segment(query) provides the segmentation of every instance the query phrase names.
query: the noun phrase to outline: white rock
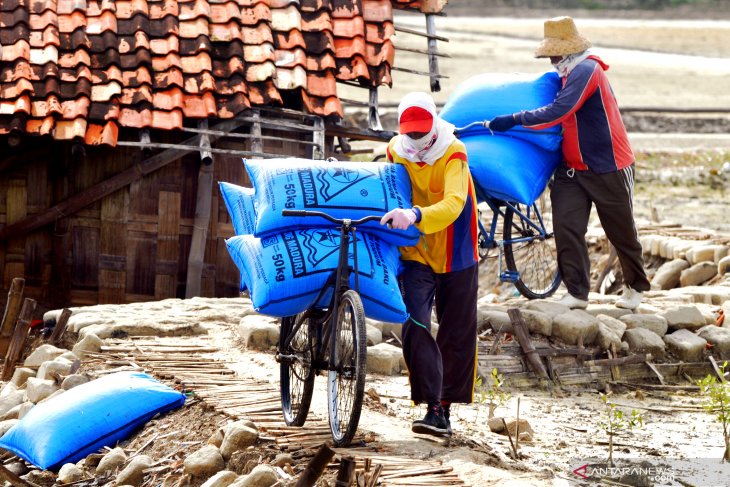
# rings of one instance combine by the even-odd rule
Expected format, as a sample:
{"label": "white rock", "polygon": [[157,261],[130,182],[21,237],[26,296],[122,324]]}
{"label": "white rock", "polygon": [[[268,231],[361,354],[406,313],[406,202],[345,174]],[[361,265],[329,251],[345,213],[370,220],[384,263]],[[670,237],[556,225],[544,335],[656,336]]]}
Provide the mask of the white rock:
{"label": "white rock", "polygon": [[60,387],[52,380],[47,380],[30,377],[26,383],[26,396],[28,400],[34,403],[37,403],[54,393]]}
{"label": "white rock", "polygon": [[200,487],[226,487],[230,486],[233,482],[237,480],[239,476],[235,472],[227,470],[224,470],[217,473],[211,477],[205,482]]}
{"label": "white rock", "polygon": [[86,357],[90,353],[96,353],[100,352],[103,342],[98,336],[92,333],[88,333],[80,340],[73,346],[72,352],[79,357],[82,358]]}
{"label": "white rock", "polygon": [[16,425],[19,421],[18,419],[9,419],[1,421],[0,422],[0,437],[1,437],[11,428]]}
{"label": "white rock", "polygon": [[236,329],[238,334],[242,339],[246,347],[254,349],[267,350],[278,344],[280,326],[269,318],[258,315],[250,315],[241,319]]}
{"label": "white rock", "polygon": [[257,465],[247,476],[242,476],[229,486],[232,487],[272,487],[278,480],[278,476],[273,468],[268,465]]}
{"label": "white rock", "polygon": [[661,359],[665,353],[665,344],[660,336],[648,329],[644,328],[634,328],[632,329],[627,329],[624,334],[624,339],[628,345],[630,352],[644,352],[651,353],[653,357]]}
{"label": "white rock", "polygon": [[705,261],[696,264],[681,272],[680,277],[680,284],[682,287],[699,285],[713,278],[717,273],[717,266],[711,262]]}
{"label": "white rock", "polygon": [[[622,316],[629,314],[632,314],[632,310],[623,308],[619,308],[612,304],[589,304],[585,311],[590,314],[594,316],[603,315],[607,315],[613,318],[619,319]],[[617,296],[613,298],[615,299]]]}
{"label": "white rock", "polygon": [[668,324],[666,319],[662,316],[646,314],[635,314],[631,315],[626,315],[621,317],[620,320],[626,324],[628,329],[638,328],[642,328],[650,330],[662,338],[665,335],[668,329]]}
{"label": "white rock", "polygon": [[568,344],[574,345],[578,344],[589,345],[593,343],[596,337],[598,329],[598,320],[592,315],[582,310],[571,310],[553,318],[552,336],[560,339]]}
{"label": "white rock", "polygon": [[22,419],[35,405],[33,402],[27,401],[20,405],[20,407],[18,413],[18,419]]}
{"label": "white rock", "polygon": [[58,473],[57,481],[61,484],[66,484],[70,483],[77,482],[84,479],[84,473],[79,467],[72,463],[68,463],[63,465],[60,469]]}
{"label": "white rock", "polygon": [[12,409],[18,406],[24,402],[25,394],[24,390],[13,390],[13,391],[1,397],[0,398],[0,416],[5,414]]}
{"label": "white rock", "polygon": [[620,349],[622,338],[627,326],[624,322],[610,316],[602,314],[600,314],[595,318],[599,321],[596,342],[602,349],[607,350],[611,349],[611,344],[615,345],[617,351]]}
{"label": "white rock", "polygon": [[539,300],[532,300],[525,303],[525,308],[528,309],[538,311],[546,314],[552,318],[558,315],[563,314],[571,310],[566,306],[553,301]]}
{"label": "white rock", "polygon": [[526,324],[528,329],[531,334],[539,334],[548,337],[552,335],[552,317],[544,313],[534,310],[524,309],[521,310],[521,314]]}
{"label": "white rock", "polygon": [[126,462],[127,458],[125,451],[121,447],[116,447],[103,456],[96,467],[96,477],[100,477],[112,474]]}
{"label": "white rock", "polygon": [[695,247],[687,251],[686,256],[687,261],[692,265],[702,262],[708,261],[709,262],[716,263],[715,256],[716,251],[720,251],[726,246],[718,245],[706,245]]}
{"label": "white rock", "polygon": [[388,343],[382,343],[377,345],[367,348],[367,364],[368,372],[386,375],[398,375],[402,369],[401,365],[403,358],[401,349]]}
{"label": "white rock", "polygon": [[381,329],[371,325],[366,324],[366,334],[367,338],[366,340],[367,346],[377,345],[382,342],[383,335]]}
{"label": "white rock", "polygon": [[218,448],[212,445],[206,445],[189,455],[184,461],[184,472],[190,475],[201,477],[211,475],[223,469],[225,465],[224,460]]}
{"label": "white rock", "polygon": [[722,258],[721,258],[718,263],[718,274],[721,275],[728,273],[730,270],[730,256],[726,256]]}
{"label": "white rock", "polygon": [[652,289],[666,290],[674,288],[678,286],[680,282],[680,274],[691,265],[684,259],[674,259],[663,264],[658,268],[651,281],[651,285]]}
{"label": "white rock", "polygon": [[15,369],[12,378],[10,382],[14,384],[18,387],[22,387],[26,382],[28,378],[36,376],[36,371],[32,369],[21,367]]}
{"label": "white rock", "polygon": [[24,362],[24,366],[29,367],[39,367],[44,362],[52,360],[68,351],[48,344],[43,344],[31,353]]}
{"label": "white rock", "polygon": [[150,468],[154,462],[152,458],[146,455],[138,455],[133,457],[127,466],[117,475],[116,482],[117,485],[123,485],[138,486],[142,484],[145,476],[144,470]]}
{"label": "white rock", "polygon": [[69,390],[77,386],[88,382],[90,380],[87,376],[79,374],[73,374],[66,377],[63,381],[61,385],[62,389]]}
{"label": "white rock", "polygon": [[665,336],[664,339],[670,350],[676,357],[685,362],[696,362],[701,361],[707,342],[706,340],[686,329],[680,329]]}
{"label": "white rock", "polygon": [[248,447],[254,445],[258,439],[258,433],[257,429],[248,426],[239,422],[237,422],[227,426],[224,432],[224,437],[219,451],[225,460],[230,459],[231,455],[237,451],[243,450]]}
{"label": "white rock", "polygon": [[71,370],[75,367],[73,363],[59,356],[53,360],[43,362],[39,368],[36,377],[42,379],[52,380],[56,381],[58,377],[64,377],[70,374]]}
{"label": "white rock", "polygon": [[477,309],[478,317],[477,321],[478,325],[478,331],[481,332],[485,330],[489,327],[495,332],[514,333],[514,331],[508,313],[503,311]]}
{"label": "white rock", "polygon": [[690,305],[689,306],[685,305],[685,306],[674,307],[664,312],[662,315],[667,321],[670,330],[674,330],[682,328],[685,329],[696,330],[706,325],[706,319],[696,306]]}
{"label": "white rock", "polygon": [[730,359],[730,328],[720,327],[713,325],[709,325],[702,328],[698,331],[698,335],[706,340],[713,345],[712,352],[722,359]]}

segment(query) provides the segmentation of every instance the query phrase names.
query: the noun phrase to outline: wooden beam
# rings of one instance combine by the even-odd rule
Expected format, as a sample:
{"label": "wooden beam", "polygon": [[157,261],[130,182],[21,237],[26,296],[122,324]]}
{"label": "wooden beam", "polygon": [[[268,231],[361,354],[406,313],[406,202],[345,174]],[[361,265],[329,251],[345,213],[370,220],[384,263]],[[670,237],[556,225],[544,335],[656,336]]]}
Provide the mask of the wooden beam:
{"label": "wooden beam", "polygon": [[395,26],[395,31],[402,32],[423,37],[431,38],[437,40],[445,42],[449,42],[448,38],[440,36],[433,34],[426,33],[412,29],[407,28],[403,27]]}
{"label": "wooden beam", "polygon": [[334,451],[325,444],[322,444],[315,455],[306,467],[298,479],[294,487],[310,487],[314,486],[317,480],[322,474],[335,453]]}
{"label": "wooden beam", "polygon": [[21,311],[16,323],[12,339],[5,358],[2,373],[0,376],[0,380],[7,381],[11,379],[16,366],[16,362],[20,359],[23,352],[30,327],[30,323],[37,304],[35,300],[26,297],[23,303]]}
{"label": "wooden beam", "polygon": [[522,317],[520,310],[516,308],[509,308],[508,313],[517,339],[527,359],[527,361],[534,373],[541,379],[549,379],[549,376],[541,359],[530,340],[529,333]]}
{"label": "wooden beam", "polygon": [[[48,209],[0,229],[0,241],[4,241],[10,238],[16,238],[48,224],[62,217],[72,214],[110,194],[186,155],[191,150],[175,148],[166,150],[144,160],[104,181],[100,182]],[[237,118],[221,122],[212,128],[216,130],[229,131],[236,129],[247,122]],[[195,136],[183,142],[184,145],[195,145],[197,151],[200,136]],[[215,136],[211,136],[211,140],[218,138]]]}
{"label": "wooden beam", "polygon": [[4,357],[8,350],[16,321],[21,307],[25,281],[23,278],[13,278],[8,294],[8,298],[0,327],[0,356]]}
{"label": "wooden beam", "polygon": [[343,137],[355,140],[366,140],[387,142],[398,133],[386,130],[380,131],[350,127],[345,127],[333,125],[326,125],[326,135],[332,136]]}
{"label": "wooden beam", "polygon": [[437,52],[437,40],[434,36],[436,31],[435,18],[433,14],[425,14],[426,20],[427,32],[429,35],[427,43],[428,47],[428,61],[430,77],[430,88],[432,92],[438,92],[441,90],[439,78],[439,72]]}

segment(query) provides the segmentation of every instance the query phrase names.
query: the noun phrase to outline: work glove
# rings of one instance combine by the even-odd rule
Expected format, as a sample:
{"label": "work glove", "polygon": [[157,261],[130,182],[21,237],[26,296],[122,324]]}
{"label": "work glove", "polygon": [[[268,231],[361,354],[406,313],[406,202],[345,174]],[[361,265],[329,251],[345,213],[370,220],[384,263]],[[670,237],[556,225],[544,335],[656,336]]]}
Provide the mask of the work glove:
{"label": "work glove", "polygon": [[508,130],[515,126],[517,123],[513,114],[498,116],[492,119],[489,123],[489,129],[499,132],[503,132]]}
{"label": "work glove", "polygon": [[390,211],[381,218],[380,224],[384,225],[388,224],[390,228],[401,230],[405,230],[415,222],[417,217],[415,212],[411,209],[405,209],[397,208]]}

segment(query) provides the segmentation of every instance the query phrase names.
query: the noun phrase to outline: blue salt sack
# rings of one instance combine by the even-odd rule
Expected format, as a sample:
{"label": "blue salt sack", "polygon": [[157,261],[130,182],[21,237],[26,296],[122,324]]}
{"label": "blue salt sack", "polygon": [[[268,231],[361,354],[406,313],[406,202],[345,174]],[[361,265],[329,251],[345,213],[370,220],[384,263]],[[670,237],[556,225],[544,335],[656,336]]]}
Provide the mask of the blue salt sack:
{"label": "blue salt sack", "polygon": [[235,235],[253,234],[255,230],[255,220],[256,216],[255,209],[255,198],[254,189],[241,186],[225,182],[219,182],[219,188],[233,225]]}
{"label": "blue salt sack", "polygon": [[[541,195],[562,157],[561,153],[553,151],[546,151],[531,143],[504,135],[475,134],[461,138],[467,149],[470,171],[477,187],[493,197],[523,204],[531,204]],[[477,191],[478,199],[483,199],[481,192]]]}
{"label": "blue salt sack", "polygon": [[[336,218],[358,219],[370,215],[382,215],[395,208],[412,208],[412,195],[410,179],[405,168],[401,164],[366,162],[330,162],[315,160],[289,158],[285,159],[245,159],[244,163],[255,189],[256,226],[254,235],[259,237],[299,228],[332,227],[331,223],[320,217],[282,217],[282,209],[324,211]],[[362,225],[359,230],[372,233],[394,245],[407,246],[416,244],[421,234],[414,225],[405,230],[389,229],[376,221]]]}
{"label": "blue salt sack", "polygon": [[[338,266],[340,234],[333,228],[315,228],[290,231],[259,238],[248,235],[232,237],[226,241],[229,253],[241,271],[248,286],[253,307],[260,313],[278,317],[295,315],[314,305],[318,295],[330,275]],[[370,234],[359,232],[357,246],[359,277],[359,290],[366,316],[377,320],[396,323],[403,323],[407,316],[397,280],[400,269],[400,256],[397,248]],[[316,306],[326,306],[329,302],[329,292]],[[354,275],[350,275],[350,286],[354,288]],[[353,250],[351,241],[350,261],[352,266]]]}
{"label": "blue salt sack", "polygon": [[49,400],[37,404],[17,423],[0,438],[0,447],[9,451],[41,469],[56,470],[66,463],[74,463],[106,446],[114,447],[116,443],[125,439],[155,416],[184,405],[185,395],[161,383],[147,374],[136,372],[117,372],[75,387]]}
{"label": "blue salt sack", "polygon": [[[557,72],[550,72],[533,74],[519,73],[487,73],[474,76],[458,85],[441,111],[440,117],[458,127],[463,127],[473,122],[490,120],[496,116],[510,114],[525,110],[532,110],[552,103],[561,87],[561,82]],[[511,136],[530,142],[550,151],[559,151],[562,140],[561,125],[541,130],[527,129],[519,125],[505,133]],[[489,132],[486,128],[481,127],[468,130],[467,134]]]}

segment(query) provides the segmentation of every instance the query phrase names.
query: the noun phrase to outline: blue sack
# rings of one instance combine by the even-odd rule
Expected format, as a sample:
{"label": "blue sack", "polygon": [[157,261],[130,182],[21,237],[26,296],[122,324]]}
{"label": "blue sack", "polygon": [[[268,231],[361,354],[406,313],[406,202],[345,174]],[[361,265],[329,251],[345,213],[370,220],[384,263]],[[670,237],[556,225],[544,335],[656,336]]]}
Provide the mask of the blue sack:
{"label": "blue sack", "polygon": [[[314,305],[318,295],[330,275],[338,266],[340,235],[334,228],[315,228],[291,231],[259,238],[248,235],[232,237],[226,241],[229,253],[241,271],[248,286],[253,307],[260,313],[278,317],[295,315]],[[400,255],[397,248],[370,234],[358,233],[357,250],[359,277],[359,290],[366,316],[381,321],[401,323],[407,318],[405,307],[398,285],[397,276],[400,270]],[[331,292],[325,295],[317,305],[323,307],[329,303]],[[350,286],[354,288],[354,275],[350,275]],[[353,251],[351,242],[350,262],[353,262]]]}
{"label": "blue sack", "polygon": [[[524,110],[532,110],[552,103],[561,87],[561,82],[557,73],[553,71],[540,74],[508,73],[487,73],[473,76],[457,86],[440,113],[440,117],[458,127],[463,127],[473,122],[490,120],[496,116],[510,114]],[[562,139],[560,123],[556,126],[541,130],[527,129],[519,125],[505,133],[511,136],[530,142],[550,151],[560,151]],[[483,133],[491,133],[485,127],[479,127],[470,130],[463,135]]]}
{"label": "blue sack", "polygon": [[225,182],[219,182],[219,188],[233,225],[235,235],[240,235],[253,234],[255,230],[255,220],[256,216],[254,203],[255,199],[254,189],[241,186]]}
{"label": "blue sack", "polygon": [[[525,141],[500,134],[475,134],[462,138],[468,153],[470,171],[477,187],[490,195],[500,199],[527,204],[531,204],[541,195],[562,157],[561,153],[545,150]],[[483,196],[477,191],[478,198],[482,200]]]}
{"label": "blue sack", "polygon": [[[304,159],[290,158],[286,159],[245,159],[244,163],[255,189],[256,230],[254,235],[259,237],[299,228],[332,227],[331,223],[320,217],[283,217],[281,212],[285,209],[322,211],[336,218],[358,219],[370,215],[382,215],[395,208],[412,208],[412,195],[410,179],[405,168],[401,164],[366,162],[330,162]],[[359,228],[363,231],[373,233],[394,245],[407,246],[416,244],[421,234],[414,225],[405,230],[389,229],[372,220]]]}
{"label": "blue sack", "polygon": [[170,388],[146,374],[137,372],[118,372],[77,386],[52,399],[36,405],[0,439],[0,447],[9,451],[41,469],[56,470],[67,463],[74,463],[106,446],[112,447],[129,436],[156,415],[182,406],[185,401],[185,395]]}

